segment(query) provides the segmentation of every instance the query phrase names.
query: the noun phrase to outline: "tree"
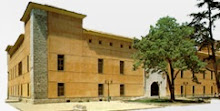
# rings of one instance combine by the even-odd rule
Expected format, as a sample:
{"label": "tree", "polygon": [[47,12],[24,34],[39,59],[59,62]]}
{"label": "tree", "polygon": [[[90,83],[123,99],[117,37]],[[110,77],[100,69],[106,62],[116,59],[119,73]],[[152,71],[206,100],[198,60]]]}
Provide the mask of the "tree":
{"label": "tree", "polygon": [[175,101],[175,96],[174,89],[175,79],[181,70],[188,70],[188,69],[196,73],[200,71],[200,69],[204,67],[205,65],[204,63],[200,61],[198,57],[194,54],[196,54],[196,50],[194,46],[194,42],[190,39],[186,39],[186,37],[193,33],[193,29],[190,27],[186,26],[186,24],[181,25],[177,23],[175,18],[167,17],[163,17],[157,21],[156,26],[151,26],[150,29],[149,34],[146,36],[141,38],[141,40],[140,40],[136,38],[135,37],[133,47],[138,50],[136,51],[138,52],[134,53],[133,57],[135,61],[134,65],[134,69],[136,69],[141,66],[148,72],[151,70],[155,71],[159,71],[165,73],[167,78],[167,82],[169,87],[170,93],[171,98],[170,96],[171,101]]}
{"label": "tree", "polygon": [[[215,74],[216,83],[218,91],[219,94],[220,92],[220,76],[218,73],[218,61],[216,57],[216,52],[219,47],[218,46],[220,45],[216,45],[216,42],[214,38],[213,39],[213,35],[212,31],[215,26],[214,27],[214,22],[218,19],[220,18],[220,2],[216,2],[215,0],[199,0],[197,1],[201,1],[197,4],[198,8],[202,8],[206,5],[206,9],[204,11],[196,13],[192,13],[190,16],[194,17],[193,18],[192,22],[189,25],[194,27],[195,31],[195,32],[191,37],[191,39],[194,39],[200,45],[200,49],[202,49],[204,47],[208,47],[209,50],[211,46],[211,54],[208,50],[208,58],[205,58],[204,61],[206,60],[210,61],[211,59],[213,69],[208,69],[208,66],[207,69],[213,71]],[[219,97],[220,99],[220,94]],[[214,72],[213,70],[214,68]]]}

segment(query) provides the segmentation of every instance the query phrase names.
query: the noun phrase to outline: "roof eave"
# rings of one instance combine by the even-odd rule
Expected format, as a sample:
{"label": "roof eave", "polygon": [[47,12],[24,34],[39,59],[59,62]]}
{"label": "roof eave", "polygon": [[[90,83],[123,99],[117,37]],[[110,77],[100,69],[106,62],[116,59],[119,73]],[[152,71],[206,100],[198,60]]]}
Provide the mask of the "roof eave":
{"label": "roof eave", "polygon": [[86,15],[81,14],[73,12],[59,8],[46,5],[43,5],[35,3],[29,2],[29,3],[21,19],[19,20],[25,22],[29,19],[30,15],[32,9],[38,9],[45,10],[45,11],[57,13],[69,16],[78,18],[82,19],[86,17]]}

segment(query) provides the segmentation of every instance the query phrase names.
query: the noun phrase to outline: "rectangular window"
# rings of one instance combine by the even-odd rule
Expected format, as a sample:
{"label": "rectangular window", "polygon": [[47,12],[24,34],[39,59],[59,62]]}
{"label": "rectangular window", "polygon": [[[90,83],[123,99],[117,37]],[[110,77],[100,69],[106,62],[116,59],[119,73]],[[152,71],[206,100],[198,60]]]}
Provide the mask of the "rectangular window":
{"label": "rectangular window", "polygon": [[203,79],[205,79],[205,73],[203,73]]}
{"label": "rectangular window", "polygon": [[125,93],[124,89],[125,91],[124,84],[121,84],[120,87],[120,96],[122,96],[125,94],[124,91]]}
{"label": "rectangular window", "polygon": [[182,69],[181,72],[181,78],[183,78],[184,71]]}
{"label": "rectangular window", "polygon": [[211,86],[211,93],[213,96],[213,86]]}
{"label": "rectangular window", "polygon": [[57,58],[57,66],[58,70],[64,70],[64,55],[58,55]]}
{"label": "rectangular window", "polygon": [[99,42],[100,46],[102,43],[102,41],[100,39]]}
{"label": "rectangular window", "polygon": [[183,86],[181,86],[181,96],[183,96]]}
{"label": "rectangular window", "polygon": [[111,42],[108,44],[111,46],[113,46],[113,43]]}
{"label": "rectangular window", "polygon": [[103,59],[98,59],[98,73],[103,73]]}
{"label": "rectangular window", "polygon": [[98,96],[103,96],[104,88],[103,84],[98,84]]}
{"label": "rectangular window", "polygon": [[211,79],[213,79],[213,72],[211,70]]}
{"label": "rectangular window", "polygon": [[29,83],[27,83],[27,96],[29,96]]}
{"label": "rectangular window", "polygon": [[58,83],[58,96],[64,96],[64,83]]}
{"label": "rectangular window", "polygon": [[203,95],[205,95],[205,86],[203,86]]}
{"label": "rectangular window", "polygon": [[29,56],[27,56],[27,72],[29,72]]}
{"label": "rectangular window", "polygon": [[22,62],[19,62],[18,69],[18,74],[19,76],[22,75]]}
{"label": "rectangular window", "polygon": [[195,91],[195,86],[192,86],[192,94],[194,97]]}
{"label": "rectangular window", "polygon": [[23,92],[22,83],[20,89],[21,87],[20,91],[21,89],[21,96],[23,96]]}
{"label": "rectangular window", "polygon": [[123,45],[121,43],[120,47],[123,48]]}
{"label": "rectangular window", "polygon": [[20,93],[20,88],[18,84],[17,86],[17,92],[18,96],[17,94],[18,97]]}
{"label": "rectangular window", "polygon": [[92,39],[89,39],[89,43],[92,43]]}
{"label": "rectangular window", "polygon": [[120,61],[120,74],[124,74],[124,61]]}

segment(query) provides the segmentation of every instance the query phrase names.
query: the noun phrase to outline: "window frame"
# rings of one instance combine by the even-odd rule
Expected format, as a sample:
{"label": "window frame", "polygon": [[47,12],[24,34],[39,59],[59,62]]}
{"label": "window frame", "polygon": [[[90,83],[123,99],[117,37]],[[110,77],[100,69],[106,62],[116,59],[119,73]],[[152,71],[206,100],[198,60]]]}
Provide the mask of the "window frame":
{"label": "window frame", "polygon": [[120,61],[119,66],[120,64],[119,68],[120,66],[120,74],[123,75],[124,75],[124,65],[125,65],[124,61]]}
{"label": "window frame", "polygon": [[22,61],[20,61],[18,65],[18,76],[21,76],[22,74]]}
{"label": "window frame", "polygon": [[98,96],[104,96],[104,85],[102,84],[98,84]]}
{"label": "window frame", "polygon": [[124,84],[120,84],[120,96],[125,96],[125,85]]}
{"label": "window frame", "polygon": [[[65,84],[63,83],[57,83],[57,95],[58,97],[62,97],[65,96]],[[62,86],[61,87],[61,85],[62,85]]]}
{"label": "window frame", "polygon": [[57,57],[57,70],[60,71],[64,71],[65,67],[64,69],[65,65],[65,56],[62,54],[58,54]]}
{"label": "window frame", "polygon": [[99,57],[98,62],[98,72],[99,74],[103,74],[104,70],[104,59],[100,59]]}

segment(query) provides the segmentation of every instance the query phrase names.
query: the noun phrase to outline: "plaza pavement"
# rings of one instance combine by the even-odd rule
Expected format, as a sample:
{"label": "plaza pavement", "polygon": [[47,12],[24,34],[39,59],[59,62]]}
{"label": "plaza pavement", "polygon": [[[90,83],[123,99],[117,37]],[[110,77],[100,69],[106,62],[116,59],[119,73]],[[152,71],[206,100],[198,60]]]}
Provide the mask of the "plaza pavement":
{"label": "plaza pavement", "polygon": [[196,105],[182,106],[169,106],[161,108],[148,109],[134,110],[131,111],[220,111],[220,100],[214,99],[212,99],[210,104],[200,104]]}

